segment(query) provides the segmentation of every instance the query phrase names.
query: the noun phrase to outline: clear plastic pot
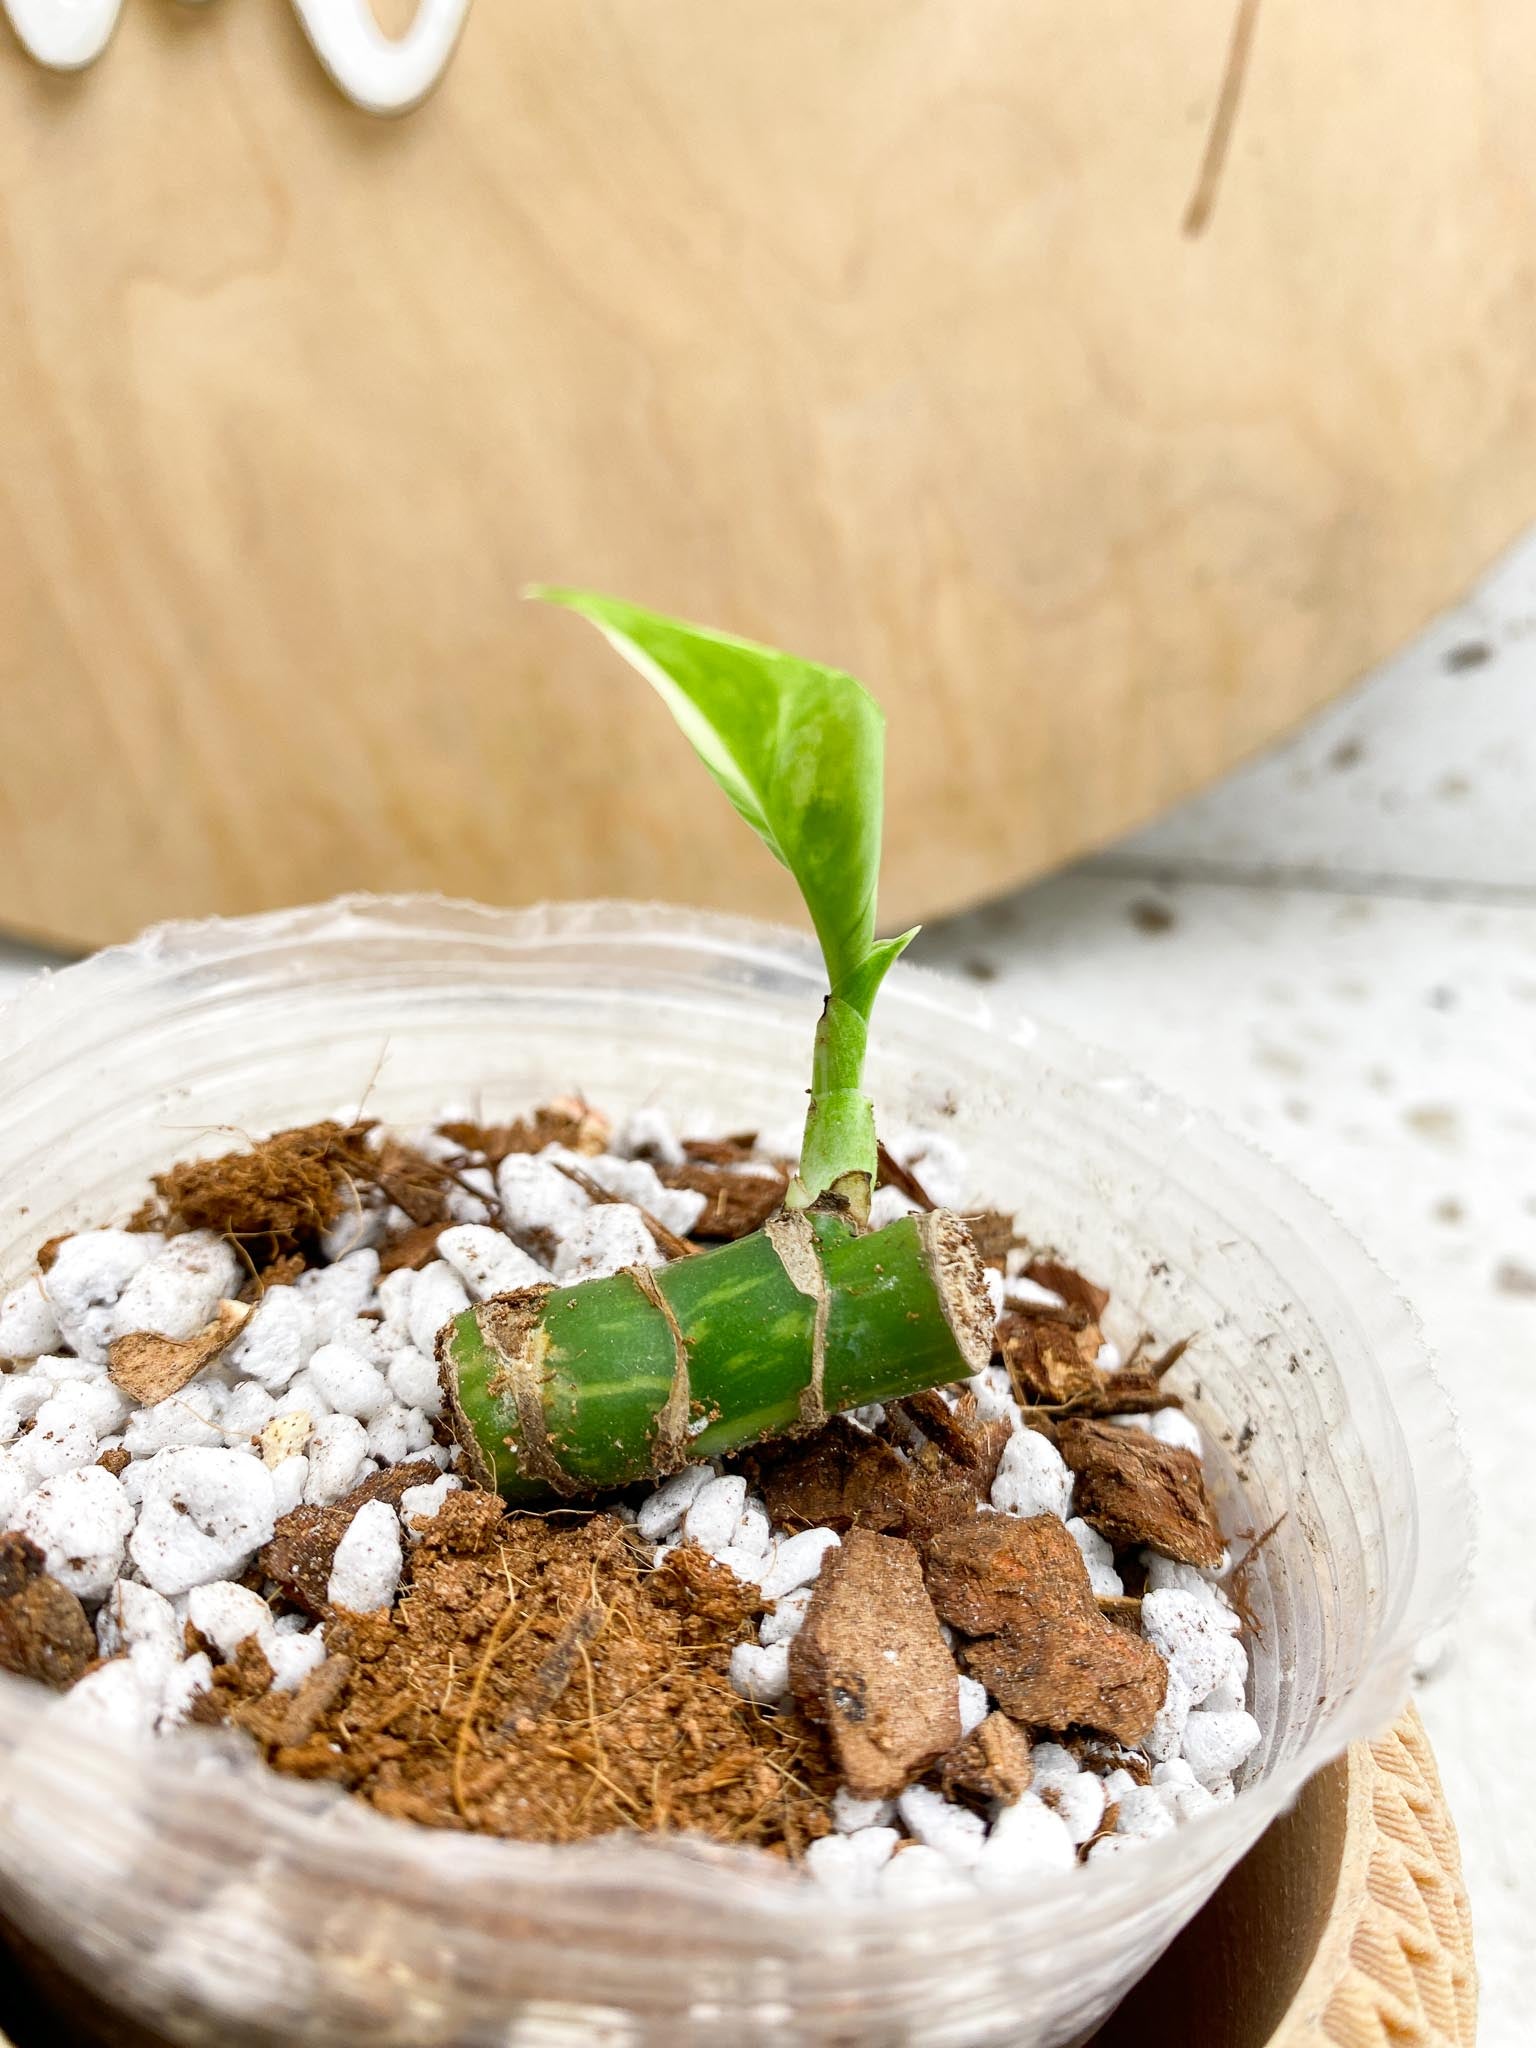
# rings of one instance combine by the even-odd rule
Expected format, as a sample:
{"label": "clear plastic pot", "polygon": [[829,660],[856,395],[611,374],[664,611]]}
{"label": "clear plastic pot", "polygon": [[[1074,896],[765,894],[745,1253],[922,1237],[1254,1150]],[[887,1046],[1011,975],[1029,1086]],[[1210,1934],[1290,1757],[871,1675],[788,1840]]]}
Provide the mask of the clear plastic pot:
{"label": "clear plastic pot", "polygon": [[[1388,1722],[1405,1697],[1415,1640],[1450,1616],[1468,1555],[1469,1509],[1454,1432],[1409,1310],[1318,1201],[1213,1124],[1057,1033],[994,1012],[981,993],[899,968],[881,1004],[870,1078],[883,1119],[946,1130],[968,1154],[976,1198],[1019,1208],[1034,1239],[1056,1245],[1112,1288],[1124,1332],[1195,1333],[1186,1382],[1215,1447],[1208,1463],[1229,1532],[1276,1529],[1252,1569],[1254,1701],[1266,1737],[1234,1804],[1132,1854],[968,1904],[846,1908],[742,1855],[625,1838],[561,1851],[416,1830],[269,1773],[228,1737],[205,1732],[140,1751],[75,1724],[20,1680],[0,1685],[0,1910],[102,1995],[187,2041],[332,2043],[767,2043],[1060,2044],[1084,2037],[1323,1761]],[[573,1087],[616,1109],[648,1102],[728,1128],[789,1123],[799,1097],[821,980],[812,948],[774,929],[672,910],[603,904],[508,913],[428,900],[358,900],[248,920],[169,927],[47,979],[0,1016],[0,1273],[13,1282],[52,1233],[123,1216],[166,1162],[358,1101],[386,1120],[417,1123],[454,1098],[505,1112]]]}

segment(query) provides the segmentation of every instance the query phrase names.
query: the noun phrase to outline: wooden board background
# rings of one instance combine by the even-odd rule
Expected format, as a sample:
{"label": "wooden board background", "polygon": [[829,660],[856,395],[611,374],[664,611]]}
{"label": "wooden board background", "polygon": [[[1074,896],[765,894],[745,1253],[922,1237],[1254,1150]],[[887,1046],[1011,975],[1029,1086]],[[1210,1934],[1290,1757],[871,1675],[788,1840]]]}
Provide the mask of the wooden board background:
{"label": "wooden board background", "polygon": [[783,882],[695,771],[660,708],[575,624],[516,601],[525,578],[584,581],[849,665],[893,712],[888,913],[906,919],[978,898],[1124,830],[1294,723],[1453,596],[1536,511],[1536,19],[1515,0],[1263,6],[1227,180],[1204,238],[1180,234],[1232,19],[1217,0],[1019,6],[1004,0],[478,0],[444,88],[416,114],[383,124],[344,105],[277,0],[129,1],[115,43],[92,72],[46,77],[0,32],[0,924],[73,941],[120,936],[152,916],[257,907],[356,887],[437,887],[501,900],[610,891],[783,911]]}

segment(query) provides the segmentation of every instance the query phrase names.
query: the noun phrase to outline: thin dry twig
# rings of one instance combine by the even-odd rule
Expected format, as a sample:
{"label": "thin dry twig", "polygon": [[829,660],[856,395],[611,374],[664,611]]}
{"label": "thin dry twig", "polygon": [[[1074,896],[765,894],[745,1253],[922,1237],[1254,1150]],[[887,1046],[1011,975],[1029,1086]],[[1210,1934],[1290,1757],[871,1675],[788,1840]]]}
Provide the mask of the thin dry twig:
{"label": "thin dry twig", "polygon": [[1242,96],[1257,24],[1259,0],[1237,0],[1237,7],[1223,73],[1196,182],[1184,215],[1181,232],[1187,237],[1198,238],[1210,223],[1219,193]]}
{"label": "thin dry twig", "polygon": [[877,1142],[878,1177],[881,1183],[891,1185],[925,1211],[931,1212],[938,1206],[914,1174],[891,1154],[884,1142]]}
{"label": "thin dry twig", "polygon": [[[697,1255],[700,1249],[673,1231],[640,1204],[628,1204],[636,1209],[659,1247],[670,1260]],[[608,1204],[627,1202],[628,1198],[614,1194],[582,1170],[557,1160],[553,1162],[558,1170],[580,1187],[595,1203]]]}

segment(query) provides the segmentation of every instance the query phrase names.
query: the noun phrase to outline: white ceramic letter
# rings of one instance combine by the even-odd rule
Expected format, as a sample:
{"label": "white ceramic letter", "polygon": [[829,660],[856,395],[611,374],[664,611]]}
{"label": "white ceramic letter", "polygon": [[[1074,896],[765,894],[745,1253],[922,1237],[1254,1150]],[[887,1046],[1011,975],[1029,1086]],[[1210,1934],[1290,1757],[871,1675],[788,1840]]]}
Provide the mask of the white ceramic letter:
{"label": "white ceramic letter", "polygon": [[399,39],[384,35],[366,0],[292,0],[299,18],[318,56],[341,91],[365,110],[379,114],[401,113],[418,103],[435,86],[450,58],[467,14],[469,0],[420,0],[410,28]]}
{"label": "white ceramic letter", "polygon": [[123,0],[0,0],[22,45],[38,63],[57,70],[74,70],[90,64],[106,46],[116,25]]}

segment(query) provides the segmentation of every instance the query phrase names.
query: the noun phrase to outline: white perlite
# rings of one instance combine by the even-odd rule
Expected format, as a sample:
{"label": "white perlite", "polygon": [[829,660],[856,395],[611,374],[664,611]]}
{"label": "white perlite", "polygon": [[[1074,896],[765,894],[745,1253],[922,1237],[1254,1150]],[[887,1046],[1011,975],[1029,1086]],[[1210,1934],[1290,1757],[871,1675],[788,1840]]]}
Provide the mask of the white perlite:
{"label": "white perlite", "polygon": [[366,1614],[392,1604],[402,1570],[402,1544],[399,1517],[386,1501],[374,1500],[360,1505],[336,1549],[328,1586],[328,1601],[333,1607]]}
{"label": "white perlite", "polygon": [[[420,1458],[439,1466],[439,1478],[358,1507],[336,1548],[327,1590],[331,1607],[365,1614],[394,1602],[407,1556],[461,1482],[433,1425],[442,1410],[434,1351],[439,1329],[474,1302],[552,1277],[567,1281],[663,1261],[647,1219],[681,1234],[697,1220],[705,1198],[666,1187],[654,1169],[685,1158],[672,1123],[653,1109],[634,1115],[610,1154],[510,1154],[495,1172],[430,1132],[418,1138],[430,1155],[456,1161],[452,1216],[426,1266],[380,1275],[380,1248],[408,1220],[368,1188],[323,1239],[328,1263],[263,1293],[234,1343],[177,1396],[141,1409],[107,1377],[108,1345],[135,1330],[183,1338],[204,1327],[247,1278],[242,1261],[211,1233],[82,1232],[61,1242],[48,1272],[26,1278],[1,1297],[0,1526],[18,1529],[41,1547],[48,1570],[91,1607],[103,1663],[58,1703],[80,1725],[160,1734],[181,1725],[220,1660],[254,1638],[272,1668],[274,1689],[292,1692],[326,1659],[324,1626],[239,1582],[285,1512],[341,1501],[371,1472]],[[1085,1768],[1059,1743],[1037,1743],[1029,1791],[978,1813],[919,1783],[893,1801],[834,1796],[831,1834],[809,1845],[809,1875],[840,1899],[937,1902],[1069,1873],[1091,1841],[1093,1858],[1130,1851],[1232,1799],[1235,1775],[1262,1739],[1246,1702],[1247,1664],[1237,1617],[1214,1575],[1147,1553],[1141,1628],[1169,1670],[1167,1701],[1145,1750],[1154,1764],[1150,1786],[1121,1771]],[[674,1473],[625,1514],[659,1563],[681,1542],[696,1546],[757,1590],[764,1607],[756,1638],[732,1649],[729,1682],[762,1712],[787,1699],[790,1653],[838,1534],[831,1528],[779,1529],[740,1475],[700,1462]],[[991,1493],[991,1511],[1064,1520],[1100,1596],[1123,1590],[1110,1544],[1072,1510],[1073,1476],[1047,1437],[1026,1427],[1004,1372],[990,1367],[967,1382],[980,1414],[1012,1425]],[[892,1148],[938,1199],[963,1197],[961,1165],[945,1141],[906,1135]],[[989,1276],[994,1307],[1061,1304],[1011,1260],[1008,1276]],[[1126,1420],[1171,1446],[1204,1451],[1194,1420],[1174,1409]],[[977,1729],[994,1705],[977,1679],[956,1673],[961,1732]],[[880,1218],[907,1213],[913,1204],[890,1188],[875,1197]],[[110,1446],[128,1454],[121,1479],[95,1461]],[[187,1656],[184,1622],[210,1647]],[[615,1198],[597,1202],[565,1167]],[[1120,1355],[1107,1343],[1099,1362],[1112,1371]],[[878,1427],[877,1407],[854,1419]]]}

